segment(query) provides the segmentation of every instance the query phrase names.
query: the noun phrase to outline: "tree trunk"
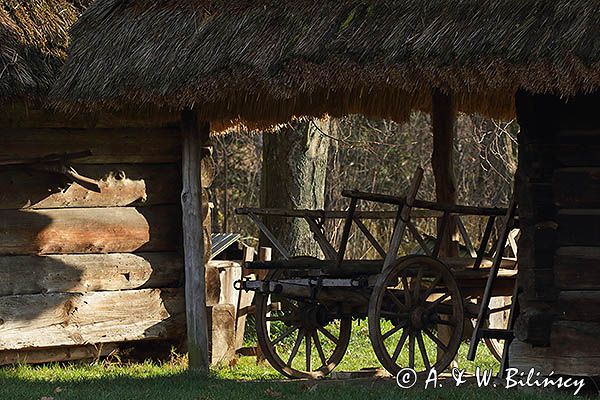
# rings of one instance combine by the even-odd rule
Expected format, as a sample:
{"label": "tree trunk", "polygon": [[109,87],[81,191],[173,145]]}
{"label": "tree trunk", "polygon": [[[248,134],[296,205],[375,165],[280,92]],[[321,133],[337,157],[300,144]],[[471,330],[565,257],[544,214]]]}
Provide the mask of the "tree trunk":
{"label": "tree trunk", "polygon": [[[328,134],[329,128],[329,119],[294,122],[275,133],[264,135],[261,199],[261,207],[292,209],[324,209],[324,199],[327,158],[330,141],[323,133]],[[305,255],[322,256],[306,221],[299,219],[287,219],[279,217],[265,217],[265,224],[289,251],[292,256]],[[261,238],[261,246],[271,246],[265,238]],[[281,255],[274,252],[273,256],[278,259]]]}

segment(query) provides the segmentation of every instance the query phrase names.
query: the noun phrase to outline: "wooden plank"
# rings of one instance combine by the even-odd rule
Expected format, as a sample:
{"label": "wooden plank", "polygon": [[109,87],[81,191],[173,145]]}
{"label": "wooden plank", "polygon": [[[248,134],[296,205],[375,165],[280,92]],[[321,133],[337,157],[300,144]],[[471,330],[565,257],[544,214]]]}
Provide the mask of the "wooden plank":
{"label": "wooden plank", "polygon": [[558,145],[556,157],[562,165],[569,167],[600,167],[600,135],[597,128],[589,127],[585,127],[588,129],[562,129],[557,136],[557,141]]}
{"label": "wooden plank", "polygon": [[344,260],[344,259],[347,246],[349,239],[353,221],[357,206],[358,199],[354,198],[351,198],[349,206],[347,213],[347,217],[345,219],[342,234],[340,241],[338,254],[337,265],[339,268]]}
{"label": "wooden plank", "polygon": [[259,229],[267,238],[271,243],[279,252],[284,259],[290,259],[290,254],[276,237],[257,216],[250,212],[248,215]]}
{"label": "wooden plank", "polygon": [[558,225],[558,246],[596,246],[600,241],[600,210],[592,209],[570,209],[568,210],[560,210],[557,215]]}
{"label": "wooden plank", "polygon": [[471,241],[467,230],[466,229],[460,216],[456,216],[456,220],[460,234],[471,256],[471,257],[476,258],[477,254]]}
{"label": "wooden plank", "polygon": [[46,256],[0,256],[0,296],[43,293],[108,291],[150,288],[179,287],[183,281],[183,262],[179,253],[140,253],[136,254],[117,253],[109,254],[50,255]]}
{"label": "wooden plank", "polygon": [[137,251],[175,251],[181,238],[180,211],[178,206],[154,206],[139,208],[128,207],[112,208],[83,208],[39,210],[0,210],[0,254],[12,254],[16,255],[35,254],[96,253],[132,252]]}
{"label": "wooden plank", "polygon": [[208,318],[206,309],[205,288],[205,254],[206,250],[203,235],[202,223],[204,219],[202,213],[202,201],[201,162],[204,156],[203,146],[207,146],[210,132],[209,124],[198,121],[196,111],[186,110],[181,113],[181,121],[183,141],[182,170],[182,176],[183,188],[181,196],[183,223],[185,278],[185,295],[187,330],[187,339],[190,370],[207,373],[209,368]]}
{"label": "wooden plank", "polygon": [[488,244],[492,231],[494,227],[496,216],[488,216],[486,226],[478,248],[476,257],[473,265],[473,269],[479,269],[486,252]]}
{"label": "wooden plank", "polygon": [[557,157],[560,163],[564,166],[577,166],[600,167],[600,145],[596,144],[592,145],[580,144],[565,144],[559,146]]}
{"label": "wooden plank", "polygon": [[600,247],[564,247],[557,250],[555,255],[554,268],[555,285],[559,288],[565,290],[592,289],[600,290]]}
{"label": "wooden plank", "polygon": [[559,293],[558,302],[558,316],[559,320],[577,321],[596,322],[600,323],[600,291],[563,291]]}
{"label": "wooden plank", "polygon": [[[352,219],[357,226],[363,234],[382,258],[386,258],[386,252],[385,250],[371,233],[364,223],[357,217],[356,218],[356,212]],[[407,224],[412,233],[414,228],[414,227],[409,219]],[[420,238],[417,231],[417,240]]]}
{"label": "wooden plank", "polygon": [[[348,211],[342,210],[324,210],[302,209],[289,209],[267,208],[238,208],[234,211],[239,215],[248,215],[252,213],[259,216],[276,216],[292,218],[301,218],[310,217],[322,219],[346,219],[348,215]],[[356,210],[354,214],[355,217],[362,220],[369,219],[395,219],[397,215],[397,211],[366,211]],[[442,215],[441,211],[419,210],[412,209],[411,212],[411,219],[438,217]],[[346,193],[350,194],[354,191],[345,191]],[[401,202],[404,202],[404,198],[401,198]]]}
{"label": "wooden plank", "polygon": [[95,164],[110,163],[163,163],[178,162],[181,157],[181,137],[178,129],[168,128],[147,129],[143,128],[125,128],[123,129],[0,129],[0,136],[3,140],[0,150],[0,159],[12,159],[20,157],[40,157],[56,153],[61,154],[89,150],[94,154],[89,157],[77,160],[81,163],[91,163]]}
{"label": "wooden plank", "polygon": [[563,208],[600,208],[600,168],[564,168],[555,170],[553,177],[553,186],[554,198],[557,205]]}
{"label": "wooden plank", "polygon": [[600,323],[570,322],[558,322],[553,325],[551,335],[551,345],[547,347],[535,347],[517,340],[513,341],[510,347],[510,367],[517,368],[522,371],[526,371],[530,368],[534,368],[543,375],[554,371],[554,375],[600,376],[600,343],[597,339],[600,331]]}
{"label": "wooden plank", "polygon": [[100,193],[89,190],[76,183],[67,182],[63,175],[20,167],[0,168],[0,209],[24,209],[102,207],[129,206],[145,206],[178,203],[181,189],[180,171],[176,164],[119,164],[95,165],[75,164],[74,168],[83,176],[99,181]]}
{"label": "wooden plank", "polygon": [[119,344],[113,343],[105,343],[97,345],[89,345],[56,347],[37,349],[28,349],[0,351],[0,365],[19,364],[34,364],[73,361],[92,359],[96,360],[103,357],[118,353],[119,348]]}
{"label": "wooden plank", "polygon": [[[453,215],[493,216],[502,216],[506,214],[507,208],[489,207],[481,207],[462,205],[455,205],[415,199],[413,203],[413,208],[411,211],[411,218],[420,215],[423,217],[441,216],[443,212],[448,212]],[[403,205],[406,201],[406,197],[394,196],[385,194],[357,191],[359,190],[342,190],[342,196],[356,199],[360,199],[370,201],[387,204],[398,205]],[[428,210],[432,211],[421,215],[419,210],[414,210],[414,208]],[[362,214],[357,211],[356,214],[358,217],[363,218]]]}
{"label": "wooden plank", "polygon": [[537,266],[534,268],[522,268],[522,264],[520,262],[518,275],[519,279],[519,286],[522,290],[519,300],[525,308],[528,302],[556,302],[559,290],[556,286],[555,281],[554,268]]}
{"label": "wooden plank", "polygon": [[174,338],[182,335],[185,328],[183,293],[181,289],[145,289],[113,292],[95,292],[83,294],[69,293],[60,293],[40,295],[27,295],[0,297],[0,350],[107,343],[141,340]]}
{"label": "wooden plank", "polygon": [[394,228],[387,252],[382,269],[382,272],[391,267],[397,258],[399,249],[404,233],[406,226],[410,219],[410,213],[415,199],[422,181],[424,171],[421,167],[417,167],[412,180],[411,185],[408,190],[406,197],[406,203],[398,207],[398,215],[395,221]]}
{"label": "wooden plank", "polygon": [[5,128],[125,128],[146,128],[178,126],[179,118],[178,113],[159,111],[161,112],[129,113],[90,113],[64,114],[56,110],[49,110],[39,106],[26,105],[22,103],[5,104],[0,110],[0,127]]}
{"label": "wooden plank", "polygon": [[321,225],[320,227],[315,218],[309,217],[304,218],[308,224],[310,229],[313,234],[313,237],[320,247],[326,259],[337,260],[338,256],[336,251],[334,248],[325,236]]}

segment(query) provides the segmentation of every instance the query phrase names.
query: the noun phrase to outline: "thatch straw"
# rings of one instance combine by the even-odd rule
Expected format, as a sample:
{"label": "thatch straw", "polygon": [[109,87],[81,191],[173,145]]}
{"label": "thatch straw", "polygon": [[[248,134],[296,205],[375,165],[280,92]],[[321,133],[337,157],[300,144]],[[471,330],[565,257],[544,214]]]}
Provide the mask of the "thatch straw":
{"label": "thatch straw", "polygon": [[69,37],[68,30],[89,0],[0,0],[0,103],[19,98],[32,99],[47,94],[56,77],[59,70],[66,58],[66,49],[69,43]]}
{"label": "thatch straw", "polygon": [[600,2],[596,0],[379,0],[241,0],[235,1],[181,0],[97,0],[74,26],[70,56],[52,97],[65,110],[134,110],[142,108],[179,109],[195,106],[203,118],[227,124],[232,121],[261,126],[287,121],[291,116],[358,113],[401,120],[413,109],[429,109],[432,87],[454,94],[459,110],[509,118],[513,113],[515,92],[519,87],[537,93],[552,93],[565,96],[600,89]]}

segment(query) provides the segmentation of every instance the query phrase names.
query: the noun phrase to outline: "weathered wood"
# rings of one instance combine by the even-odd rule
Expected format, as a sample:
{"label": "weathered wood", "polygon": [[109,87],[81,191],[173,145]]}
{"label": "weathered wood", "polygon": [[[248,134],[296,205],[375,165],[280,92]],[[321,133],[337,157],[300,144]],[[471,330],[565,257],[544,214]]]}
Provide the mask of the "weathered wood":
{"label": "weathered wood", "polygon": [[321,250],[327,259],[336,260],[338,256],[336,251],[326,237],[321,226],[317,222],[313,217],[308,217],[304,219],[308,224],[311,232],[313,233],[313,237],[315,241],[320,245]]}
{"label": "weathered wood", "polygon": [[[503,259],[502,255],[510,233],[512,221],[515,215],[517,206],[516,201],[516,196],[513,194],[510,201],[507,214],[503,220],[503,225],[498,237],[498,241],[492,264],[489,270],[489,277],[486,282],[484,291],[477,303],[480,308],[474,329],[468,354],[467,356],[469,360],[474,361],[479,341],[485,336],[483,331],[488,309],[492,298],[496,284],[495,279],[499,274],[500,269]],[[478,272],[482,270],[479,268],[473,271]]]}
{"label": "weathered wood", "polygon": [[[247,316],[246,314],[240,311],[252,305],[254,293],[250,291],[240,291],[236,290],[237,296],[236,303],[236,320],[235,327],[236,339],[235,344],[236,350],[242,348],[244,344],[245,329]],[[245,267],[245,263],[253,261],[255,254],[254,248],[250,247],[245,247],[243,251],[243,258],[240,260],[242,269],[241,268],[240,278],[244,278],[252,276],[253,273],[255,278],[260,271],[250,271]]]}
{"label": "weathered wood", "polygon": [[406,195],[406,203],[398,207],[398,213],[395,222],[391,240],[389,244],[387,253],[384,259],[383,270],[386,270],[392,266],[397,258],[399,249],[407,223],[410,218],[410,213],[419,188],[421,184],[424,171],[418,166],[413,176],[411,184]]}
{"label": "weathered wood", "polygon": [[133,128],[119,129],[0,129],[0,135],[3,139],[0,149],[0,159],[12,159],[18,157],[40,157],[55,153],[59,154],[90,150],[93,155],[87,158],[79,159],[77,163],[166,163],[179,161],[181,157],[181,137],[178,129],[171,128],[139,129]]}
{"label": "weathered wood", "polygon": [[178,126],[179,120],[178,113],[153,110],[141,113],[87,113],[67,114],[54,110],[44,109],[42,104],[32,106],[27,104],[16,102],[4,105],[0,111],[0,127],[5,128],[148,128]]}
{"label": "weathered wood", "polygon": [[220,303],[223,289],[224,289],[221,283],[219,267],[213,263],[215,262],[209,261],[205,267],[205,290],[206,288],[205,301],[207,306],[212,306]]}
{"label": "weathered wood", "polygon": [[526,371],[533,367],[544,376],[553,371],[555,375],[569,375],[596,376],[600,375],[600,343],[597,339],[600,331],[600,324],[594,323],[578,323],[570,321],[555,323],[551,330],[551,347],[535,347],[518,340],[513,341],[510,347],[510,367],[517,368],[522,371]]}
{"label": "weathered wood", "polygon": [[156,206],[139,208],[122,207],[112,208],[85,208],[37,210],[0,210],[0,254],[12,254],[16,255],[35,254],[96,253],[146,251],[176,251],[181,235],[179,206]]}
{"label": "weathered wood", "polygon": [[176,164],[124,164],[90,165],[81,164],[73,166],[82,175],[99,181],[100,193],[89,190],[75,183],[71,184],[61,175],[19,167],[0,168],[0,209],[41,208],[107,207],[120,206],[142,206],[178,203],[181,186],[180,171]]}
{"label": "weathered wood", "polygon": [[542,301],[547,302],[556,302],[559,290],[555,283],[555,279],[554,268],[550,267],[546,268],[539,267],[533,268],[522,268],[520,263],[518,277],[519,285],[522,290],[519,300],[524,308],[527,308],[528,303],[533,302],[538,302]]}
{"label": "weathered wood", "polygon": [[554,275],[555,283],[557,287],[564,290],[591,289],[600,290],[600,247],[565,247],[557,249],[554,264]]}
{"label": "weathered wood", "polygon": [[43,293],[104,291],[175,287],[180,286],[183,280],[183,263],[180,255],[176,253],[144,253],[132,254],[116,253],[114,254],[89,254],[34,256],[0,256],[0,296]]}
{"label": "weathered wood", "polygon": [[487,219],[486,227],[482,236],[481,241],[478,248],[477,253],[473,267],[475,269],[479,269],[482,261],[486,253],[489,241],[495,222],[495,216],[489,216]]}
{"label": "weathered wood", "polygon": [[555,318],[554,311],[550,309],[548,305],[544,303],[543,307],[536,308],[530,307],[527,308],[523,307],[515,323],[514,330],[515,337],[519,340],[536,346],[547,347],[551,342],[550,333],[550,329]]}
{"label": "weathered wood", "polygon": [[[363,234],[382,258],[386,258],[386,252],[385,250],[371,233],[364,223],[360,219],[356,217],[356,212],[352,220],[357,226]],[[421,239],[422,240],[418,232],[412,223],[408,220],[407,225],[413,234],[417,239],[417,240]],[[425,246],[425,252],[427,253],[427,249]],[[421,241],[418,243],[422,243]]]}
{"label": "weathered wood", "polygon": [[189,369],[207,373],[209,366],[208,319],[206,308],[205,291],[205,269],[204,260],[206,251],[203,234],[201,163],[203,156],[203,147],[208,145],[210,130],[209,124],[198,121],[196,111],[186,110],[181,113],[181,121],[183,141],[182,166],[182,176],[183,188],[181,196],[183,219],[183,233],[185,276],[185,297],[187,328],[187,342],[189,357]]}
{"label": "weathered wood", "polygon": [[248,215],[259,229],[260,231],[279,252],[284,259],[289,259],[290,255],[288,251],[281,243],[277,238],[264,224],[257,216],[250,212]]}
{"label": "weathered wood", "polygon": [[568,210],[560,210],[557,216],[558,224],[558,246],[596,246],[600,241],[600,210],[596,209],[572,209]]}
{"label": "weathered wood", "polygon": [[[343,263],[347,246],[349,239],[353,221],[354,216],[356,211],[358,200],[357,198],[352,197],[349,205],[346,219],[345,219],[339,246],[337,264],[338,268]],[[397,212],[395,218],[397,218]]]}
{"label": "weathered wood", "polygon": [[[240,261],[222,260],[211,260],[206,264],[207,274],[208,276],[208,270],[212,268],[216,270],[218,274],[218,283],[216,283],[219,287],[218,303],[223,304],[237,304],[240,291],[234,288],[234,282],[242,278],[242,266]],[[207,305],[213,305],[208,302],[209,283],[207,276]]]}
{"label": "weathered wood", "polygon": [[528,221],[521,229],[521,234],[519,246],[519,260],[520,268],[524,270],[531,269],[552,268],[554,260],[554,252],[556,248],[557,239],[561,228],[555,221],[541,221],[534,224]]}
{"label": "weathered wood", "polygon": [[0,350],[12,350],[28,348],[78,345],[119,342],[139,340],[174,338],[182,335],[185,326],[183,296],[182,289],[145,289],[113,292],[95,292],[83,294],[63,293],[40,295],[27,295],[0,297]]}
{"label": "weathered wood", "polygon": [[600,168],[564,168],[555,170],[553,178],[553,190],[556,204],[563,208],[600,208]]}
{"label": "weathered wood", "polygon": [[578,208],[596,208],[596,203],[590,194],[594,191],[594,183],[581,172],[590,167],[600,167],[600,136],[589,131],[598,129],[598,118],[590,118],[597,112],[599,96],[595,95],[576,96],[568,101],[551,95],[534,95],[520,90],[516,97],[518,120],[521,130],[519,136],[519,170],[517,176],[521,235],[519,250],[519,286],[523,291],[519,296],[520,314],[515,327],[515,334],[532,345],[514,341],[510,348],[510,366],[525,369],[535,367],[539,372],[574,375],[599,375],[600,351],[597,345],[600,323],[585,324],[574,321],[551,322],[560,317],[562,289],[575,289],[593,285],[595,271],[586,271],[585,266],[593,264],[593,256],[579,256],[582,248],[555,251],[558,246],[596,246],[600,237],[597,225],[596,210],[558,210],[556,206]]}
{"label": "weathered wood", "polygon": [[561,131],[557,139],[558,144],[557,155],[558,160],[564,167],[600,167],[600,137],[597,130],[580,130],[576,132],[570,131]]}
{"label": "weathered wood", "polygon": [[210,331],[209,339],[210,347],[210,359],[211,365],[224,365],[228,367],[235,357],[235,306],[232,304],[221,304],[208,307],[208,311]]}
{"label": "weathered wood", "polygon": [[558,320],[595,322],[600,323],[600,291],[563,291],[559,293],[558,302]]}
{"label": "weathered wood", "polygon": [[117,353],[119,348],[119,344],[113,343],[104,343],[97,345],[68,346],[36,349],[28,349],[0,351],[0,365],[19,364],[37,364],[46,363],[95,359]]}
{"label": "weathered wood", "polygon": [[[457,199],[457,188],[454,163],[454,147],[456,112],[454,101],[451,95],[443,93],[435,88],[432,94],[432,109],[431,116],[433,136],[433,149],[431,162],[435,183],[436,202],[454,205]],[[440,252],[442,256],[452,257],[458,255],[458,233],[455,219],[451,217],[448,221],[448,229],[440,229],[438,239],[441,243]]]}
{"label": "weathered wood", "polygon": [[[419,208],[433,211],[448,212],[452,214],[482,216],[502,216],[506,214],[507,208],[489,207],[480,207],[460,205],[455,205],[415,199],[413,203],[413,208]],[[356,190],[342,190],[342,196],[387,204],[400,205],[404,204],[406,200],[404,197],[395,196],[377,193],[363,192]],[[425,214],[424,217],[441,216],[440,212],[433,214]],[[421,210],[413,210],[410,217],[414,217]],[[360,213],[357,210],[356,214]]]}
{"label": "weathered wood", "polygon": [[[349,211],[334,210],[291,209],[263,208],[236,208],[235,213],[241,215],[247,215],[251,213],[261,216],[263,215],[296,218],[301,218],[310,217],[324,219],[345,219]],[[363,211],[357,210],[354,214],[355,217],[362,220],[367,219],[396,219],[396,211]],[[441,212],[425,210],[411,210],[411,218],[428,218],[441,216]],[[354,191],[344,191],[351,194]]]}

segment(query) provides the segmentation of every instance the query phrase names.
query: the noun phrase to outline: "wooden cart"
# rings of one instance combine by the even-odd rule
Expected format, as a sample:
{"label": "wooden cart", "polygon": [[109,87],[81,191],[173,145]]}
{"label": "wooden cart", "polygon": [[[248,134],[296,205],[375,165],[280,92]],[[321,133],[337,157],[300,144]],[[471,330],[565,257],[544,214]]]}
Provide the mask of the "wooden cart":
{"label": "wooden cart", "polygon": [[[326,376],[340,363],[349,346],[353,319],[368,319],[369,337],[378,360],[393,375],[406,366],[423,373],[433,367],[439,372],[447,368],[456,355],[462,339],[464,326],[476,320],[469,357],[474,358],[478,343],[482,338],[499,359],[503,355],[500,340],[511,339],[510,330],[489,326],[490,316],[507,311],[506,304],[491,310],[489,306],[491,298],[511,296],[515,288],[516,260],[502,257],[514,219],[514,202],[506,209],[448,205],[415,200],[422,176],[420,168],[406,197],[399,197],[344,190],[343,195],[350,198],[350,208],[344,213],[345,223],[338,251],[327,240],[323,231],[323,221],[327,218],[341,218],[340,212],[258,209],[240,209],[237,213],[249,215],[283,257],[278,261],[250,262],[246,267],[256,270],[269,270],[265,278],[245,280],[235,283],[238,289],[255,291],[256,329],[259,345],[265,357],[276,370],[291,378],[320,378]],[[260,220],[261,215],[305,218],[327,259],[322,260],[311,257],[290,257],[288,252]],[[442,243],[437,239],[433,250],[428,246],[414,224],[414,218],[435,217],[440,221],[437,238],[442,238],[452,218],[456,221],[471,258],[443,258],[438,256]],[[345,260],[344,256],[353,223],[354,223],[383,258],[378,260]],[[393,234],[386,252],[361,221],[370,218],[385,218],[394,216],[395,220]],[[487,218],[487,225],[477,250],[473,247],[459,218],[466,215]],[[423,255],[398,255],[399,245],[407,229],[421,246]],[[397,211],[392,213],[356,211],[359,200],[397,205]],[[504,216],[504,221],[493,260],[485,258],[495,219]]]}

